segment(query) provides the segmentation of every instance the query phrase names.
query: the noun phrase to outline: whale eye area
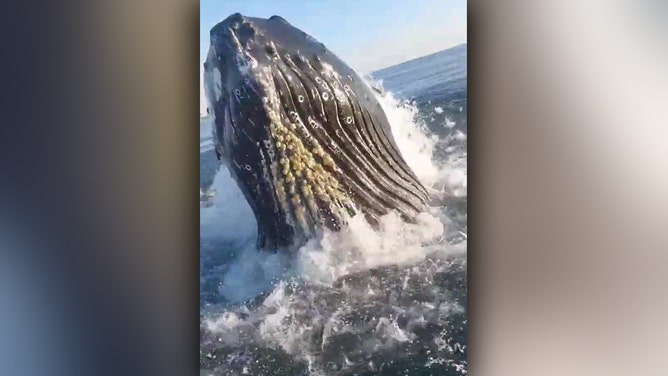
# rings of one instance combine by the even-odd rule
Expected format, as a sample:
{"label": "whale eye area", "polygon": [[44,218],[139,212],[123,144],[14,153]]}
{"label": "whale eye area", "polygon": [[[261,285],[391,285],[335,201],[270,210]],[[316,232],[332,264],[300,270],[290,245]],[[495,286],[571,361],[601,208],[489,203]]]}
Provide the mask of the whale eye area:
{"label": "whale eye area", "polygon": [[255,29],[252,24],[248,22],[244,22],[236,28],[237,30],[237,36],[245,40],[251,39],[256,36],[255,35]]}
{"label": "whale eye area", "polygon": [[271,56],[272,56],[276,55],[276,51],[274,47],[270,45],[266,45],[265,48],[266,53]]}

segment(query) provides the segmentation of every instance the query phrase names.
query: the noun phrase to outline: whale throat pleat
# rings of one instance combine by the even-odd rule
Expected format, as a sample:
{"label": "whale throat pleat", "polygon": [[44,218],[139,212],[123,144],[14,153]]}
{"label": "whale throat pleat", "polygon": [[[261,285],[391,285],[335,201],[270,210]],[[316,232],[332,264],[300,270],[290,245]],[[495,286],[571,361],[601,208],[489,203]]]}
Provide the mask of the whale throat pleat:
{"label": "whale throat pleat", "polygon": [[320,66],[320,72],[306,59],[300,57],[276,56],[271,72],[273,88],[268,89],[274,117],[271,125],[272,139],[279,155],[278,178],[275,183],[281,192],[283,206],[292,216],[295,223],[309,233],[318,222],[339,229],[342,216],[360,211],[373,220],[393,209],[399,209],[400,214],[413,216],[425,208],[426,193],[383,130],[358,101],[348,84],[342,82],[331,72]]}

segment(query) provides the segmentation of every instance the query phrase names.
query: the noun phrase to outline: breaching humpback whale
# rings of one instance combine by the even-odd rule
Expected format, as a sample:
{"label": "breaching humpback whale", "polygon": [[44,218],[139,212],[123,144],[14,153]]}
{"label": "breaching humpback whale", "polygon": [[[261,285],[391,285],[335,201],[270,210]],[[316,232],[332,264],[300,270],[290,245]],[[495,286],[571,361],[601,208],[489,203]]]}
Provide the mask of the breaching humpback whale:
{"label": "breaching humpback whale", "polygon": [[428,194],[404,160],[393,138],[388,120],[370,87],[349,67],[321,43],[278,16],[267,19],[246,17],[236,13],[214,26],[210,33],[210,47],[204,67],[205,92],[215,124],[213,132],[217,155],[227,166],[253,211],[258,225],[257,247],[261,249],[288,248],[299,245],[322,229],[340,230],[350,216],[362,213],[371,224],[376,224],[378,217],[394,210],[406,221],[412,221],[416,215],[426,209]]}

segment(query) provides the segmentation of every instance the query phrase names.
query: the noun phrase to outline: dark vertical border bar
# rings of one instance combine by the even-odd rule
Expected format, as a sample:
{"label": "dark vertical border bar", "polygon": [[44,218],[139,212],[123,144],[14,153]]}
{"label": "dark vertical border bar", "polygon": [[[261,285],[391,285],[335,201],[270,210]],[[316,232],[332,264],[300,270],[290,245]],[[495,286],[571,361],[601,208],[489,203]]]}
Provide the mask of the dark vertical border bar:
{"label": "dark vertical border bar", "polygon": [[65,335],[54,339],[53,354],[39,351],[37,344],[49,343],[26,322],[16,321],[26,335],[17,341],[35,341],[36,354],[25,354],[32,368],[59,354],[43,374],[62,375],[198,374],[198,248],[198,212],[199,2],[195,0],[146,1],[110,1],[17,2],[3,6],[0,17],[3,58],[1,63],[3,119],[1,129],[0,223],[12,241],[0,245],[0,262],[12,264],[16,275],[29,280],[36,289],[16,294],[22,298],[7,304],[19,306],[44,295],[50,299],[36,301],[39,314],[52,319],[51,325]]}

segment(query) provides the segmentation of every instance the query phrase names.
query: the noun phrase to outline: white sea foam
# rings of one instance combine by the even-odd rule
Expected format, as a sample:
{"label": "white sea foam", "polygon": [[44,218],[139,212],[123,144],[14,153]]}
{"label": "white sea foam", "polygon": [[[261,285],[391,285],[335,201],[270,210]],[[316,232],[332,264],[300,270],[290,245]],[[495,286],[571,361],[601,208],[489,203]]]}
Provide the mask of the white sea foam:
{"label": "white sea foam", "polygon": [[[390,123],[395,140],[404,158],[420,180],[430,191],[433,196],[437,198],[442,195],[452,195],[456,197],[466,197],[467,193],[467,157],[465,149],[460,153],[450,153],[446,160],[435,160],[434,155],[435,148],[440,139],[429,132],[424,123],[419,120],[418,115],[419,111],[415,104],[397,99],[391,92],[386,91],[376,95]],[[458,130],[448,136],[444,141],[456,141],[461,143],[466,141],[466,134]],[[445,119],[445,126],[449,126],[449,120]],[[380,83],[368,83],[375,87]]]}
{"label": "white sea foam", "polygon": [[290,257],[282,253],[271,253],[261,252],[256,249],[257,226],[254,215],[244,196],[231,176],[228,169],[222,165],[213,182],[211,189],[215,193],[213,206],[200,208],[200,242],[211,252],[217,252],[216,248],[224,248],[230,252],[231,263],[227,268],[223,285],[220,289],[221,294],[230,302],[241,302],[251,298],[271,287],[279,278],[285,274]]}
{"label": "white sea foam", "polygon": [[213,129],[214,115],[208,115],[200,117],[200,154],[208,151],[214,149],[213,136]]}
{"label": "white sea foam", "polygon": [[397,99],[391,92],[386,91],[382,94],[377,94],[377,97],[387,117],[392,129],[392,133],[399,149],[406,162],[413,170],[422,183],[428,186],[432,186],[438,181],[439,169],[436,161],[433,160],[433,156],[434,148],[438,140],[436,136],[430,135],[424,124],[418,121],[418,108],[413,104]]}
{"label": "white sea foam", "polygon": [[390,264],[402,265],[422,260],[430,249],[422,244],[432,241],[442,234],[444,229],[443,224],[435,217],[427,213],[418,214],[416,225],[403,222],[396,214],[392,213],[380,218],[380,228],[375,230],[360,216],[351,219],[347,228],[339,232],[326,232],[321,239],[314,239],[300,249],[298,266],[302,276],[314,282],[330,284],[340,277],[352,273]]}
{"label": "white sea foam", "polygon": [[456,122],[451,120],[450,118],[446,117],[445,120],[445,127],[450,129],[454,127],[456,124]]}
{"label": "white sea foam", "polygon": [[256,234],[256,222],[252,211],[228,170],[225,166],[221,166],[214,179],[211,189],[215,194],[212,207],[200,208],[200,241],[216,240],[234,244],[238,247],[242,247],[249,243],[254,243]]}

